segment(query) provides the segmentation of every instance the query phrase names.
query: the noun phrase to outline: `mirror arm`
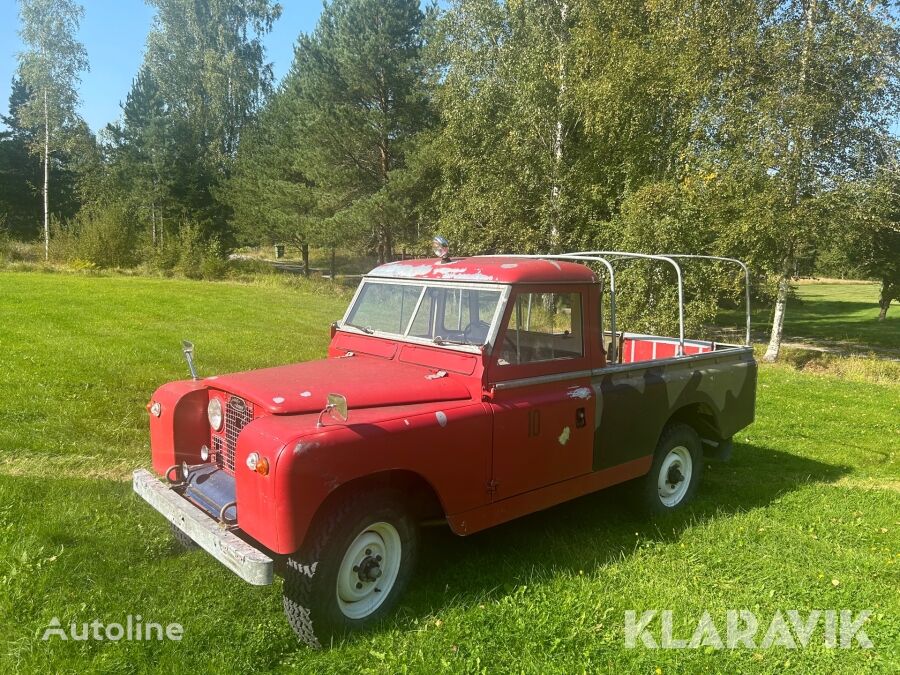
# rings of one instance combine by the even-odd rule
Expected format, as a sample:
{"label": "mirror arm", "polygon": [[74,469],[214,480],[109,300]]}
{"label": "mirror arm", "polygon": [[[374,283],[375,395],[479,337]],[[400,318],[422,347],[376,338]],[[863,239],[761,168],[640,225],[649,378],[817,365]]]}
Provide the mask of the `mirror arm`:
{"label": "mirror arm", "polygon": [[333,404],[329,403],[319,414],[316,425],[317,429],[325,426],[322,420],[324,415],[329,412],[335,407]]}

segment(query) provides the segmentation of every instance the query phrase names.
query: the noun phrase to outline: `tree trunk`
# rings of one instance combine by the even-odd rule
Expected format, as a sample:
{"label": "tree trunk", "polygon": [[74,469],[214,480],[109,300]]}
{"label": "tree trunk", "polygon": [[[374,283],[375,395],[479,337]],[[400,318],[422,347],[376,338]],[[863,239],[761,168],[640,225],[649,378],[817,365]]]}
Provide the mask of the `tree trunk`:
{"label": "tree trunk", "polygon": [[43,197],[44,219],[45,260],[49,262],[49,241],[50,237],[49,224],[49,124],[48,93],[45,87],[44,92],[44,123],[45,129],[44,152],[44,176]]}
{"label": "tree trunk", "polygon": [[155,250],[157,243],[157,235],[156,220],[155,207],[154,203],[151,203],[151,219],[152,227],[151,231],[152,239],[152,246]]}
{"label": "tree trunk", "polygon": [[304,277],[309,278],[310,274],[309,259],[309,244],[304,242],[301,246],[301,254],[303,263],[304,273]]}
{"label": "tree trunk", "polygon": [[550,235],[551,250],[556,251],[559,243],[559,227],[561,219],[561,193],[562,189],[561,180],[564,152],[564,126],[562,116],[563,99],[566,92],[566,65],[565,61],[567,40],[568,2],[564,1],[560,4],[560,20],[558,44],[558,62],[557,66],[558,83],[557,106],[553,140],[554,173],[551,191],[551,208],[553,216]]}
{"label": "tree trunk", "polygon": [[900,295],[896,288],[890,282],[882,282],[881,294],[879,302],[880,312],[879,310],[878,320],[882,321],[886,319],[886,315],[893,298]]}
{"label": "tree trunk", "polygon": [[786,263],[784,272],[779,281],[772,330],[769,344],[763,358],[765,362],[775,362],[779,355],[783,334],[783,326],[787,300],[790,289],[790,285],[789,264]]}
{"label": "tree trunk", "polygon": [[391,262],[393,259],[393,241],[392,230],[390,226],[386,226],[384,230],[385,250],[385,262]]}
{"label": "tree trunk", "polygon": [[336,281],[336,247],[332,247],[330,257],[330,279],[332,283]]}

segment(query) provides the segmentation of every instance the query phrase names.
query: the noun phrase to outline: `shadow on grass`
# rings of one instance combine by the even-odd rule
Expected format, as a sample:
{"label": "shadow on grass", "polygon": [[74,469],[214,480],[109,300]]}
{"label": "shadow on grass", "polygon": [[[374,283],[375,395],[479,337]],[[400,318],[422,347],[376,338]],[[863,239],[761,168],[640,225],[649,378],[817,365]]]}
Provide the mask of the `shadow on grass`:
{"label": "shadow on grass", "polygon": [[849,467],[833,465],[754,445],[736,444],[731,463],[709,463],[695,500],[682,511],[652,519],[642,516],[631,503],[633,485],[625,484],[583,497],[465,538],[458,537],[442,527],[423,531],[419,570],[403,603],[405,618],[426,616],[438,611],[449,602],[468,604],[511,591],[514,585],[528,583],[562,570],[577,574],[627,558],[641,542],[676,542],[685,530],[697,524],[767,505],[780,496],[808,484],[834,482],[849,472]]}

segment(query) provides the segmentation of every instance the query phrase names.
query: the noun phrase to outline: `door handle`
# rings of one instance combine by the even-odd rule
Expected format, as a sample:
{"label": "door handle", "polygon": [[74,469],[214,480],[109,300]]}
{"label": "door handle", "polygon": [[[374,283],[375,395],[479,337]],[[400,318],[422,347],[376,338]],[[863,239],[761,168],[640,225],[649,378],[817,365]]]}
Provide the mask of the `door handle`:
{"label": "door handle", "polygon": [[583,428],[586,424],[586,415],[584,406],[576,409],[575,418],[575,424],[576,428]]}

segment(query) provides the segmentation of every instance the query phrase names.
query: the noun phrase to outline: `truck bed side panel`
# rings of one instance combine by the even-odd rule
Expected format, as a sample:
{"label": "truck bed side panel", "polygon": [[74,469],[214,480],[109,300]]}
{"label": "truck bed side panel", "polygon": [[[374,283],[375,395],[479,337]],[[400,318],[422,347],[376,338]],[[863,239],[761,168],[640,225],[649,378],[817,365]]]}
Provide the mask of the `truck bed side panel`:
{"label": "truck bed side panel", "polygon": [[611,367],[607,373],[601,371],[591,380],[595,393],[597,425],[593,453],[593,470],[601,470],[652,454],[664,426],[675,413],[690,406],[696,407],[712,421],[714,428],[700,434],[708,437],[713,429],[716,440],[726,439],[753,421],[755,401],[757,367],[750,349],[734,348],[711,353],[658,362]]}

